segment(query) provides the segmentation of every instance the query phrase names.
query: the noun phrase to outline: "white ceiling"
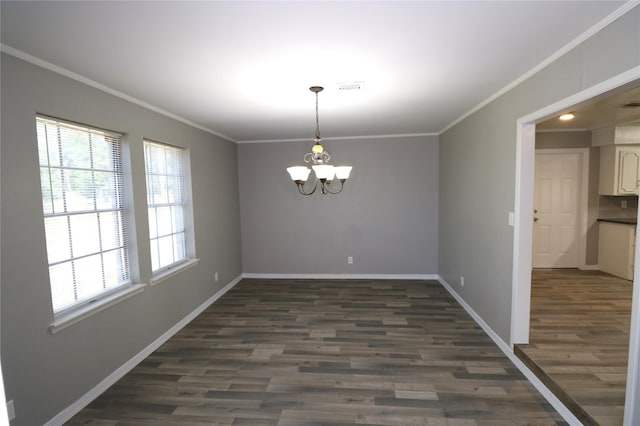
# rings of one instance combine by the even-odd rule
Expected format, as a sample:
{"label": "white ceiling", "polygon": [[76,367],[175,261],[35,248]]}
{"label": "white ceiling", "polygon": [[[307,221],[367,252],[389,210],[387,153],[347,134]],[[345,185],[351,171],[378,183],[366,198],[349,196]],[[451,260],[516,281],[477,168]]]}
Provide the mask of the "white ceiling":
{"label": "white ceiling", "polygon": [[[308,86],[321,85],[327,89],[320,94],[320,125],[323,138],[383,135],[437,133],[498,91],[509,85],[622,6],[624,1],[456,1],[246,2],[242,1],[48,2],[1,1],[1,40],[5,51],[16,54],[26,53],[197,124],[236,141],[308,139],[314,135],[315,103]],[[356,93],[336,90],[336,82],[364,81],[364,90]]]}

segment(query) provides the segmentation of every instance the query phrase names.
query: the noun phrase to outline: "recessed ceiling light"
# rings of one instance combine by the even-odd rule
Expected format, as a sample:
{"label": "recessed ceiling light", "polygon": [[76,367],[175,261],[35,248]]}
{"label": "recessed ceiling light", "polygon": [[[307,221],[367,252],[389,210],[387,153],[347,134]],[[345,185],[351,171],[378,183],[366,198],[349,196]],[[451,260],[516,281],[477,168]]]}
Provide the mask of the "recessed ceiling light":
{"label": "recessed ceiling light", "polygon": [[574,114],[576,113],[569,112],[571,113],[566,113],[559,116],[559,119],[563,121],[568,121],[574,119],[576,115]]}

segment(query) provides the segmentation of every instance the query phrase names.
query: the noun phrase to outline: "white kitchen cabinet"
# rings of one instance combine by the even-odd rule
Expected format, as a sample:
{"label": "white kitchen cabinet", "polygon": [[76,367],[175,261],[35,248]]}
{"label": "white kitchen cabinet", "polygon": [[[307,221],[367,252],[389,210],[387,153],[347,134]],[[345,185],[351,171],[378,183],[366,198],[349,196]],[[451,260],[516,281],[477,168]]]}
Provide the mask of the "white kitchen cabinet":
{"label": "white kitchen cabinet", "polygon": [[636,125],[627,125],[625,126],[616,126],[594,129],[591,133],[591,142],[592,146],[618,145],[627,144],[640,144],[640,126]]}
{"label": "white kitchen cabinet", "polygon": [[635,238],[636,226],[626,224],[603,222],[599,222],[599,235],[598,258],[599,269],[610,274],[629,280],[633,280],[635,248]]}
{"label": "white kitchen cabinet", "polygon": [[638,179],[640,179],[640,146],[636,145],[610,145],[600,147],[600,168],[599,195],[633,195],[637,194]]}

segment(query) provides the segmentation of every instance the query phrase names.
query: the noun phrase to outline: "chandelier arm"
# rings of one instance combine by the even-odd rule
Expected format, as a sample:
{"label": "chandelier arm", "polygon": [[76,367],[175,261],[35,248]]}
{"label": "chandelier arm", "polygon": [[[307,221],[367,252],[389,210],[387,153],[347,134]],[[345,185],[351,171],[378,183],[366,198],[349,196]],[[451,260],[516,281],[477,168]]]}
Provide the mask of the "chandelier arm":
{"label": "chandelier arm", "polygon": [[344,180],[341,179],[339,180],[340,184],[339,189],[335,192],[331,191],[330,186],[331,183],[322,187],[325,191],[322,192],[325,194],[327,193],[335,195],[339,193],[343,190],[344,184]]}
{"label": "chandelier arm", "polygon": [[304,189],[305,182],[298,181],[296,182],[299,193],[306,196],[309,195],[311,195],[316,191],[317,187],[317,179],[315,183],[314,182],[313,190],[312,190],[309,192],[305,192]]}

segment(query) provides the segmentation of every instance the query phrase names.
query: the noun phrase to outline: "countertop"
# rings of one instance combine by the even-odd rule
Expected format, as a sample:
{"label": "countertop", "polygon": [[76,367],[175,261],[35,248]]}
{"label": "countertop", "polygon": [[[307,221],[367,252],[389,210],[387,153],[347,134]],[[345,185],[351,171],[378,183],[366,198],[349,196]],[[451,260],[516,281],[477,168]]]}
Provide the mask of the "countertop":
{"label": "countertop", "polygon": [[600,219],[596,219],[600,222],[604,222],[615,223],[631,225],[637,225],[637,219],[635,218],[598,218]]}

